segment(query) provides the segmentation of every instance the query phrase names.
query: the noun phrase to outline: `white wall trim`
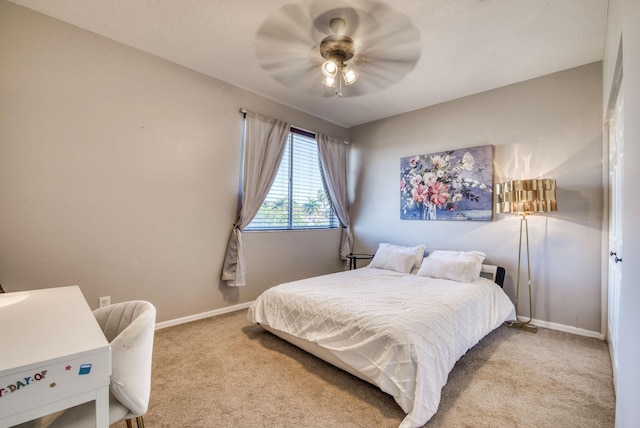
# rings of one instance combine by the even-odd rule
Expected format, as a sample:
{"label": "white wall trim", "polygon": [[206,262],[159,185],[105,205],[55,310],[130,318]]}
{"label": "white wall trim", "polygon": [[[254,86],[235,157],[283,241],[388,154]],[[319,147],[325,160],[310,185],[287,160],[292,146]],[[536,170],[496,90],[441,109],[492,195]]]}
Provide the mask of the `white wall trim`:
{"label": "white wall trim", "polygon": [[545,321],[541,320],[533,319],[532,324],[538,327],[569,333],[581,336],[584,336],[594,338],[601,340],[605,340],[605,335],[602,333],[588,330],[566,325]]}
{"label": "white wall trim", "polygon": [[[240,310],[247,309],[255,301],[252,301],[243,303],[214,310],[206,312],[157,323],[155,329],[157,330],[190,322],[198,320],[212,317]],[[605,340],[605,335],[601,333],[556,323],[534,319],[533,318],[532,324],[542,328],[546,328],[582,336],[594,338],[601,340]]]}
{"label": "white wall trim", "polygon": [[[612,365],[614,392],[617,396],[617,374],[618,370],[617,355],[614,353],[616,352],[612,344],[612,341],[608,341],[608,347],[610,355]],[[608,335],[609,338],[613,337],[612,333],[609,328]]]}
{"label": "white wall trim", "polygon": [[160,322],[156,324],[155,330],[159,330],[165,328],[182,324],[198,320],[212,317],[236,311],[248,308],[254,301],[252,301],[243,303],[222,308],[206,312],[183,317],[171,320]]}

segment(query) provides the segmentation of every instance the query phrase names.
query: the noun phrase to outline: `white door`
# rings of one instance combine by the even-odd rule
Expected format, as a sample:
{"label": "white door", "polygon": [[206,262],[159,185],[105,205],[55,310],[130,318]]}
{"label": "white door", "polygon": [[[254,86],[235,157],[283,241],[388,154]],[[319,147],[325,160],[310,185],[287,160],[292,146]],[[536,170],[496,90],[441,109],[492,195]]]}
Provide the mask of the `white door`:
{"label": "white door", "polygon": [[622,272],[621,267],[623,250],[622,233],[623,176],[624,156],[623,125],[623,112],[624,106],[623,93],[620,88],[610,120],[609,133],[609,183],[610,187],[609,220],[608,305],[608,339],[612,360],[614,380],[614,385],[616,384],[617,370],[617,360],[616,351],[618,347],[618,322],[621,276]]}

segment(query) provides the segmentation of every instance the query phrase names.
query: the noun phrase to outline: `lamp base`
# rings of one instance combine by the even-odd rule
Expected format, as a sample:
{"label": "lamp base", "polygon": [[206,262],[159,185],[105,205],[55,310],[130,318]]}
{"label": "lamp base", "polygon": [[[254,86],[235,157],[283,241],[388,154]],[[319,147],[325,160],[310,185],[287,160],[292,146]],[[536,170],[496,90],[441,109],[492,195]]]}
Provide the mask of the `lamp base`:
{"label": "lamp base", "polygon": [[511,321],[513,322],[508,322],[506,323],[509,328],[519,329],[525,331],[536,334],[538,332],[538,328],[534,325],[533,325],[519,321]]}

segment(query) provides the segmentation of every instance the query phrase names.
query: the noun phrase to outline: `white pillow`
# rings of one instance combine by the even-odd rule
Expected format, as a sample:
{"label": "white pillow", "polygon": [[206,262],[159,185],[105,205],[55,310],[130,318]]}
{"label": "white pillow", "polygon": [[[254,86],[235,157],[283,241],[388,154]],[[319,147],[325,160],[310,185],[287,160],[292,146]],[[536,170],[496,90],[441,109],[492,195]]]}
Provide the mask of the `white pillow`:
{"label": "white pillow", "polygon": [[423,245],[412,247],[406,247],[385,243],[381,243],[378,248],[371,262],[368,266],[372,268],[385,269],[403,273],[410,273],[413,267],[419,267],[424,256],[425,246]]}
{"label": "white pillow", "polygon": [[480,277],[481,268],[486,255],[478,251],[472,251],[468,252],[460,251],[434,250],[424,260],[417,274],[419,276],[447,279],[462,282],[472,282],[476,280]]}

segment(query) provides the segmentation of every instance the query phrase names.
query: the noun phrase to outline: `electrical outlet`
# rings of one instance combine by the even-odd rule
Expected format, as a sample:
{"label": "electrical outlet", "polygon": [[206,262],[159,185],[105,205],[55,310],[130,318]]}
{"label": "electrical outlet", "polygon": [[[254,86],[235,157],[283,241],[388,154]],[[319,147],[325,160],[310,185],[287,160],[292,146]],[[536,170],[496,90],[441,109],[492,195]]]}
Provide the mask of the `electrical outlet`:
{"label": "electrical outlet", "polygon": [[110,305],[110,296],[99,297],[99,307],[102,307]]}

